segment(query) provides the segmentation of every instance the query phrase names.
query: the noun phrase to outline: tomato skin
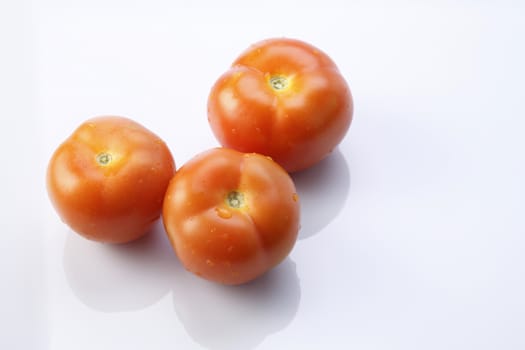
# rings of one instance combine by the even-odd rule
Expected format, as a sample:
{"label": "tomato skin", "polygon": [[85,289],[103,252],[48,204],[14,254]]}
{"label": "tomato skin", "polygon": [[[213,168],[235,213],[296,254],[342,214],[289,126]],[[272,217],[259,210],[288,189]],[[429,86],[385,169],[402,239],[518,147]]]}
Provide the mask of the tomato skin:
{"label": "tomato skin", "polygon": [[[335,64],[327,55],[311,45],[297,40],[280,38],[264,40],[253,45],[236,59],[229,70],[220,77],[212,88],[208,100],[208,119],[213,132],[220,143],[224,146],[244,152],[256,152],[270,156],[290,172],[298,171],[310,167],[324,158],[337,146],[346,134],[351,124],[353,112],[353,100],[348,86]],[[285,78],[286,86],[272,83],[279,77]]]}
{"label": "tomato skin", "polygon": [[50,199],[61,219],[77,233],[89,239],[107,243],[125,243],[139,238],[148,232],[152,225],[160,216],[164,194],[169,182],[175,171],[175,163],[167,146],[159,137],[141,125],[125,117],[106,116],[90,119],[83,123],[56,149],[49,162],[47,172],[47,188]]}
{"label": "tomato skin", "polygon": [[[268,157],[253,153],[244,153],[224,148],[217,148],[199,154],[181,167],[170,182],[164,202],[163,211],[163,219],[165,228],[174,250],[186,269],[206,279],[225,284],[241,284],[254,279],[281,262],[290,252],[296,242],[299,226],[300,206],[293,181],[285,170]],[[232,194],[240,194],[240,207],[232,207],[232,202],[228,200]]]}

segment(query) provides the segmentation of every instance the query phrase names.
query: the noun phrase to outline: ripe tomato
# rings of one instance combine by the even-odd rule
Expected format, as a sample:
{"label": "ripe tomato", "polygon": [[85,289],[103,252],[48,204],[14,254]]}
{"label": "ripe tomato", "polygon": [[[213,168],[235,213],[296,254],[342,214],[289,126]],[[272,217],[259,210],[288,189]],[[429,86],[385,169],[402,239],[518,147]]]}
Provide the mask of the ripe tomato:
{"label": "ripe tomato", "polygon": [[255,153],[245,154],[231,149],[217,148],[200,154],[186,163],[175,175],[169,185],[164,202],[163,211],[164,226],[174,249],[186,269],[206,279],[225,284],[240,284],[250,281],[280,263],[289,253],[295,244],[299,227],[299,202],[292,179],[284,169],[267,157]]}
{"label": "ripe tomato", "polygon": [[237,58],[229,70],[219,78],[211,90],[208,101],[208,120],[215,135],[222,145],[244,152],[256,152],[270,156],[290,172],[304,169],[318,162],[329,154],[338,145],[345,135],[351,123],[353,110],[353,101],[347,84],[334,63],[325,53],[307,43],[290,39],[270,39],[254,44]]}
{"label": "ripe tomato", "polygon": [[55,151],[49,163],[47,173],[47,190],[52,203],[62,220],[76,232],[92,240],[111,243],[123,243],[139,238],[147,232],[155,220],[159,219],[165,191],[175,171],[175,163],[167,146],[159,137],[136,122],[122,117],[99,117],[87,121],[81,125]]}

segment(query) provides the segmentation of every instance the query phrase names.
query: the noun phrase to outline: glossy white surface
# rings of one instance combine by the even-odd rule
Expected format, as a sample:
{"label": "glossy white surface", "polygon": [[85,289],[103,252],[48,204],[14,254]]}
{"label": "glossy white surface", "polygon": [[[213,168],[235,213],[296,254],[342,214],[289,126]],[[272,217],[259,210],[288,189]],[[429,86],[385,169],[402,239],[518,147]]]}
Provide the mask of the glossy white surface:
{"label": "glossy white surface", "polygon": [[[1,66],[0,93],[3,231],[0,240],[0,349],[121,349],[386,349],[390,350],[495,349],[516,350],[525,348],[525,226],[523,215],[525,190],[524,121],[525,4],[515,1],[448,1],[344,2],[266,1],[254,10],[232,2],[194,4],[168,1],[93,1],[80,3],[49,1],[0,3]],[[102,114],[118,114],[136,119],[167,141],[179,166],[198,152],[217,145],[206,121],[206,101],[210,86],[240,52],[254,42],[274,35],[305,39],[330,54],[348,81],[355,99],[354,122],[346,138],[334,154],[317,167],[294,176],[303,204],[302,230],[295,249],[283,264],[253,284],[229,288],[203,281],[185,272],[171,251],[160,224],[149,237],[125,246],[105,246],[81,239],[60,222],[47,199],[44,180],[47,161],[56,146],[85,118]]]}

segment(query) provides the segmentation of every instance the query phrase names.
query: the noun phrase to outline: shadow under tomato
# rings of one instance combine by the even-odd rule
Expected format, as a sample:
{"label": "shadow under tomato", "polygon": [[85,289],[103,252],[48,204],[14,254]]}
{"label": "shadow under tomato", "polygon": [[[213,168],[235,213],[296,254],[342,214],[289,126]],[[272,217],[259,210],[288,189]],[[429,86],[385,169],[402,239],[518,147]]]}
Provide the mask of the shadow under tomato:
{"label": "shadow under tomato", "polygon": [[238,286],[225,286],[204,280],[185,270],[174,253],[162,226],[159,222],[150,233],[137,241],[121,245],[107,245],[87,240],[73,232],[69,233],[64,248],[63,263],[66,279],[74,294],[83,304],[95,310],[109,313],[138,311],[152,305],[171,292],[175,314],[189,335],[196,343],[213,350],[254,348],[268,336],[285,328],[294,318],[298,309],[300,298],[300,286],[294,262],[288,258],[275,268],[259,278],[247,284]]}
{"label": "shadow under tomato", "polygon": [[173,303],[179,319],[192,339],[206,348],[216,350],[225,350],[248,349],[256,347],[269,335],[285,328],[294,318],[298,309],[300,298],[300,285],[296,270],[295,263],[288,258],[278,266],[261,277],[247,284],[238,286],[225,286],[206,281],[185,271],[178,276],[179,281],[173,290]]}
{"label": "shadow under tomato", "polygon": [[338,147],[332,154],[311,168],[292,174],[300,200],[301,206],[301,230],[300,228],[298,239],[304,239],[312,236],[319,232],[333,220],[342,209],[349,194],[350,186],[350,171],[346,160]]}
{"label": "shadow under tomato", "polygon": [[64,247],[63,264],[66,278],[73,292],[81,302],[93,309],[105,312],[113,312],[130,311],[142,309],[155,303],[170,291],[174,267],[179,264],[173,252],[160,222],[157,222],[150,233],[136,241],[121,245],[103,244],[87,240],[73,232],[69,233]]}

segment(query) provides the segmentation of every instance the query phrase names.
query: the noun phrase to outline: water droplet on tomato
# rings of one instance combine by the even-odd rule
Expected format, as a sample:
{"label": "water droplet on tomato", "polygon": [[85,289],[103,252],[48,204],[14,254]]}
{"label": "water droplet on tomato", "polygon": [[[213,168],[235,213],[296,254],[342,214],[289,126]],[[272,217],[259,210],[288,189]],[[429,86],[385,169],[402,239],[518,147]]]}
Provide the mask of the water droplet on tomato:
{"label": "water droplet on tomato", "polygon": [[206,263],[208,266],[213,267],[215,264],[212,260],[208,259],[207,258]]}
{"label": "water droplet on tomato", "polygon": [[225,208],[221,207],[216,207],[215,210],[218,216],[224,219],[228,219],[232,217],[232,215],[231,211]]}
{"label": "water droplet on tomato", "polygon": [[237,134],[237,129],[233,128],[231,130],[232,135],[233,134]]}

